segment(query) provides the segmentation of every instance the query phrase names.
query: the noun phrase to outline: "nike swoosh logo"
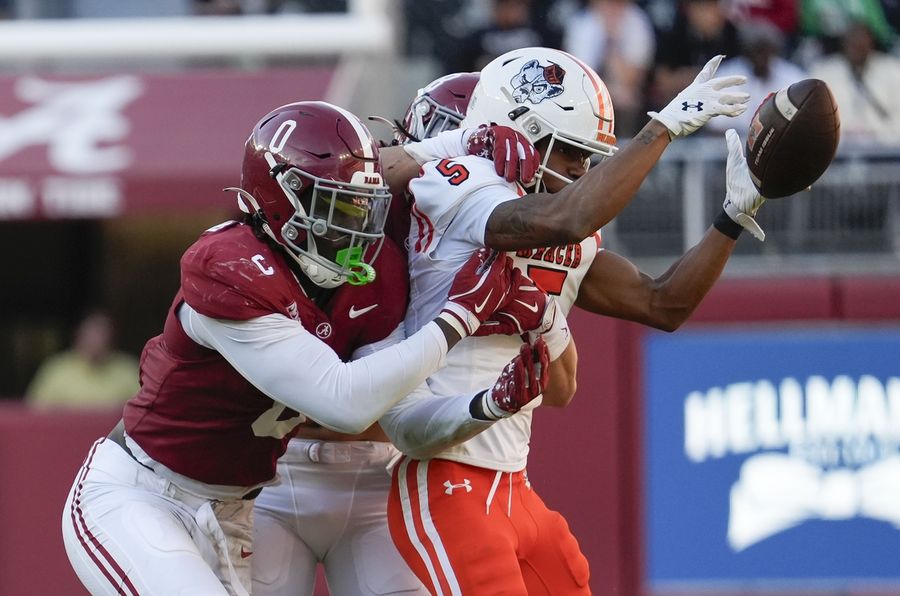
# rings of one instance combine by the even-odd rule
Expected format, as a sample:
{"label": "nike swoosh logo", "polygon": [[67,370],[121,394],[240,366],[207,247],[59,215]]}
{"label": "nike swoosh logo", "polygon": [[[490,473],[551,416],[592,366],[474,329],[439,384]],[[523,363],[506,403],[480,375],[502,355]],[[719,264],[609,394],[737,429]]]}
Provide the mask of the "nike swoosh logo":
{"label": "nike swoosh logo", "polygon": [[493,290],[491,289],[486,297],[481,304],[476,304],[475,307],[475,313],[477,314],[481,313],[491,296]]}
{"label": "nike swoosh logo", "polygon": [[524,302],[520,300],[516,299],[515,301],[534,313],[538,313],[538,305],[536,304],[532,304]]}
{"label": "nike swoosh logo", "polygon": [[354,319],[378,307],[378,304],[374,304],[360,309],[356,309],[354,304],[351,306],[348,313],[350,319]]}
{"label": "nike swoosh logo", "polygon": [[240,554],[241,558],[246,558],[250,557],[253,553],[252,551],[246,551],[242,545]]}

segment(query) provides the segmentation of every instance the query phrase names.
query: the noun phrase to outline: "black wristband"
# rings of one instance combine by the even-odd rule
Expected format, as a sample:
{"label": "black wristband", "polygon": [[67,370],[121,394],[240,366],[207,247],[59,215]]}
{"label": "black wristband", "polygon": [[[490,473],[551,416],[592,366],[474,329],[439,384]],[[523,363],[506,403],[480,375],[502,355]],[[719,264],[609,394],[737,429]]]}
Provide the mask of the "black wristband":
{"label": "black wristband", "polygon": [[732,239],[737,240],[744,228],[739,224],[733,221],[723,208],[717,215],[714,220],[713,225],[718,231]]}
{"label": "black wristband", "polygon": [[487,390],[484,390],[477,393],[470,402],[469,411],[473,419],[484,421],[491,421],[492,419],[485,414],[483,406],[483,398]]}

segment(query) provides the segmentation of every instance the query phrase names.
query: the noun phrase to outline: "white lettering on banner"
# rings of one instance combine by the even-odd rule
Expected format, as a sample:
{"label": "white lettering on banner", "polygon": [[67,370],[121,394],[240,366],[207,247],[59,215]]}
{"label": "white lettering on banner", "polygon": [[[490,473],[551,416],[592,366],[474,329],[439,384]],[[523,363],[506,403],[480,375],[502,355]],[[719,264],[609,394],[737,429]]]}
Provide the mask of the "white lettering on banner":
{"label": "white lettering on banner", "polygon": [[0,115],[0,162],[30,146],[47,145],[47,159],[52,169],[66,174],[88,174],[119,171],[128,166],[133,158],[131,150],[121,143],[129,132],[130,124],[120,111],[142,93],[143,87],[139,77],[122,75],[87,81],[64,82],[48,81],[28,76],[18,79],[15,84],[15,94],[22,101],[34,105],[15,114],[6,116]]}
{"label": "white lettering on banner", "polygon": [[118,180],[111,178],[79,178],[47,177],[43,182],[41,193],[44,214],[49,217],[63,218],[86,217],[113,217],[121,214],[123,210],[122,194]]}
{"label": "white lettering on banner", "polygon": [[845,376],[837,376],[831,384],[821,376],[810,376],[804,387],[796,378],[784,378],[777,387],[767,380],[711,388],[705,392],[693,391],[685,399],[685,453],[691,461],[698,462],[733,454],[743,454],[762,449],[798,448],[803,444],[842,441],[861,436],[872,436],[883,442],[900,443],[900,377],[891,377],[884,383],[875,377],[864,375],[857,381]]}
{"label": "white lettering on banner", "polygon": [[856,379],[843,375],[830,381],[822,376],[811,376],[803,383],[792,376],[775,383],[769,380],[737,383],[689,393],[684,400],[685,429],[684,447],[687,458],[697,464],[731,455],[753,454],[742,463],[739,480],[731,488],[728,542],[736,552],[809,519],[842,520],[862,516],[891,523],[900,530],[900,377],[890,377],[884,381],[867,374]]}
{"label": "white lettering on banner", "polygon": [[26,180],[18,179],[0,179],[0,220],[9,219],[19,219],[32,216],[36,210],[37,202],[33,191],[30,185]]}

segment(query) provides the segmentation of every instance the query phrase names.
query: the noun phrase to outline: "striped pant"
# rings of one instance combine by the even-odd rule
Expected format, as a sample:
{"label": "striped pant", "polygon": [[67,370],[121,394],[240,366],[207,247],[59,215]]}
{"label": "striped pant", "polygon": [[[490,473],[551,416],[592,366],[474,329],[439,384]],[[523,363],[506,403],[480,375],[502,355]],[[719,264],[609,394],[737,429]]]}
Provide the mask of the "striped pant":
{"label": "striped pant", "polygon": [[563,517],[548,508],[532,489],[524,471],[509,473],[439,459],[422,461],[403,458],[394,469],[388,508],[388,517],[392,538],[406,561],[432,594],[487,596],[494,594],[573,596],[590,595],[588,563]]}
{"label": "striped pant", "polygon": [[94,443],[70,491],[62,516],[62,529],[66,553],[78,577],[92,595],[167,596],[186,594],[193,596],[247,596],[250,588],[250,564],[252,528],[252,500],[213,501],[190,495],[136,462],[116,442],[103,438]]}

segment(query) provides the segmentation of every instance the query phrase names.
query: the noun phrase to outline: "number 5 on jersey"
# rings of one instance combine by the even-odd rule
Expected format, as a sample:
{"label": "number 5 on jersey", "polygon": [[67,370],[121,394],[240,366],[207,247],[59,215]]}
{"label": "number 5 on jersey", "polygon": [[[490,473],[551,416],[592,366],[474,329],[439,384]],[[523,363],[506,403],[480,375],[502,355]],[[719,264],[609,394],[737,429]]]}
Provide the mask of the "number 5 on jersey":
{"label": "number 5 on jersey", "polygon": [[445,159],[440,161],[436,169],[442,175],[448,179],[449,184],[456,186],[460,184],[469,178],[469,172],[466,167],[459,163]]}

